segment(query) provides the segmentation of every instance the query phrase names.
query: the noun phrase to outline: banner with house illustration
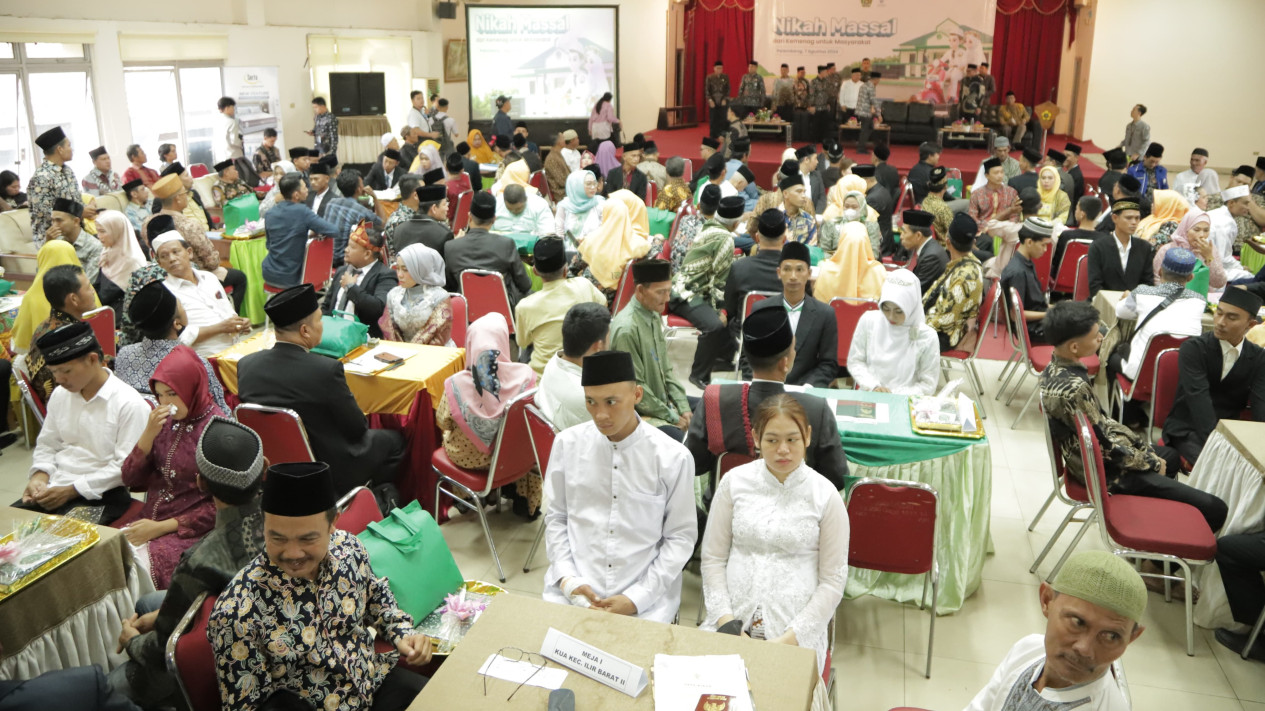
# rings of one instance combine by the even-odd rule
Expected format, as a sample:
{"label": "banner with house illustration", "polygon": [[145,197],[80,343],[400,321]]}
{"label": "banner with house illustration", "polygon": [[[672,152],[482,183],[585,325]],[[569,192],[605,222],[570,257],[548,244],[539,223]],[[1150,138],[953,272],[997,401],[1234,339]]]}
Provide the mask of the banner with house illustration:
{"label": "banner with house illustration", "polygon": [[754,8],[754,56],[764,77],[777,77],[781,63],[788,64],[793,75],[797,66],[805,66],[808,79],[815,75],[817,66],[833,62],[846,79],[849,68],[868,57],[872,70],[883,74],[877,94],[882,98],[940,103],[955,101],[967,65],[984,63],[991,58],[996,0],[838,0],[830,3],[817,0],[756,0]]}

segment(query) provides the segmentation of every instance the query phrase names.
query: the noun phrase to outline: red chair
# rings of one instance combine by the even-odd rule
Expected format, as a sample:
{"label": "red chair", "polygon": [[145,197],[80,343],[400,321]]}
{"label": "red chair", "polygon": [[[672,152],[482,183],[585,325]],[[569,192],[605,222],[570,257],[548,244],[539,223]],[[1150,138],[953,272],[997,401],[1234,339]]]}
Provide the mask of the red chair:
{"label": "red chair", "polygon": [[109,307],[101,307],[84,313],[83,320],[91,326],[94,334],[105,356],[113,357],[117,355],[115,327],[115,311]]}
{"label": "red chair", "polygon": [[831,300],[830,305],[835,314],[837,326],[838,348],[837,359],[839,366],[846,368],[850,345],[857,326],[862,315],[866,312],[878,309],[877,301],[866,299],[842,297],[836,297]]}
{"label": "red chair", "polygon": [[1080,301],[1088,301],[1090,298],[1088,256],[1087,254],[1080,257],[1077,262],[1076,273],[1073,292],[1073,300]]}
{"label": "red chair", "polygon": [[449,292],[450,302],[450,307],[452,311],[452,328],[450,338],[457,347],[462,349],[465,345],[467,330],[469,322],[468,315],[468,305],[464,294]]}
{"label": "red chair", "polygon": [[913,187],[907,178],[902,178],[902,183],[899,189],[899,197],[897,206],[894,212],[894,216],[899,217],[905,208],[906,200],[912,205],[915,199]]}
{"label": "red chair", "polygon": [[454,233],[459,233],[467,228],[474,194],[474,190],[468,190],[463,192],[458,196],[451,228]]}
{"label": "red chair", "polygon": [[1076,271],[1079,265],[1080,258],[1087,255],[1091,241],[1075,239],[1070,241],[1065,245],[1065,249],[1058,272],[1050,291],[1062,293],[1073,293],[1076,285]]}
{"label": "red chair", "polygon": [[692,184],[693,170],[693,166],[692,159],[686,159],[684,162],[684,172],[682,177],[684,182],[688,185]]}
{"label": "red chair", "polygon": [[[1028,527],[1031,533],[1050,505],[1056,497],[1070,509],[1028,571],[1034,575],[1038,568],[1069,524],[1074,521],[1082,523],[1081,528],[1056,565],[1051,570],[1045,581],[1052,582],[1064,563],[1077,546],[1092,523],[1096,515],[1084,485],[1067,475],[1066,464],[1062,457],[1060,449],[1054,444],[1054,439],[1048,415],[1043,429],[1048,453],[1052,466],[1053,490]],[[1087,518],[1075,519],[1076,514],[1085,509],[1089,509]],[[1042,398],[1039,402],[1040,411],[1047,412]]]}
{"label": "red chair", "polygon": [[[1106,549],[1127,559],[1151,560],[1162,564],[1164,573],[1139,572],[1145,577],[1156,577],[1165,580],[1165,600],[1171,601],[1171,582],[1185,580],[1187,590],[1185,601],[1187,654],[1194,657],[1193,602],[1191,567],[1210,564],[1214,560],[1217,546],[1215,536],[1198,509],[1186,503],[1150,497],[1109,494],[1100,444],[1086,416],[1077,413],[1076,422],[1090,499],[1099,513],[1097,517],[1099,531]],[[1175,564],[1181,569],[1182,575],[1168,574],[1169,564]]]}
{"label": "red chair", "polygon": [[1000,287],[996,281],[984,292],[976,320],[975,331],[977,337],[972,350],[950,350],[941,353],[941,368],[948,380],[948,370],[954,363],[961,363],[976,394],[982,417],[986,418],[987,414],[983,406],[984,390],[975,363],[984,338],[984,331],[994,307]]}
{"label": "red chair", "polygon": [[647,187],[644,201],[647,207],[653,207],[657,199],[658,191],[657,183],[648,179],[647,182]]}
{"label": "red chair", "polygon": [[543,170],[538,170],[530,175],[528,181],[529,185],[537,189],[540,195],[546,199],[552,207],[553,202],[549,189],[546,176]]}
{"label": "red chair", "polygon": [[497,272],[481,269],[464,269],[460,275],[460,286],[467,303],[467,319],[470,324],[482,316],[491,313],[500,313],[506,318],[511,334],[516,331],[513,310],[510,304],[503,277]]}
{"label": "red chair", "polygon": [[262,441],[265,458],[272,464],[316,461],[307,434],[300,417],[294,410],[241,402],[234,410],[234,416],[239,422],[257,433]]}
{"label": "red chair", "polygon": [[679,207],[671,228],[668,239],[668,243],[674,243],[679,231],[680,224],[684,216],[688,215],[697,214],[697,209],[689,200],[685,200]]}
{"label": "red chair", "polygon": [[207,635],[208,620],[218,598],[202,592],[194,600],[167,640],[165,655],[167,669],[176,681],[187,708],[193,711],[217,711],[221,710],[220,695],[213,650]]}
{"label": "red chair", "polygon": [[1050,291],[1053,248],[1047,248],[1042,256],[1033,262],[1038,278],[1042,290],[1048,294]]}
{"label": "red chair", "polygon": [[1112,392],[1117,405],[1118,421],[1124,422],[1124,404],[1128,401],[1149,402],[1155,378],[1154,373],[1156,360],[1160,352],[1171,349],[1177,349],[1188,338],[1166,333],[1156,333],[1149,338],[1143,354],[1143,359],[1136,378],[1132,382],[1121,373],[1117,374],[1117,378]]}
{"label": "red chair", "polygon": [[[1023,307],[1016,287],[1009,288],[1011,304],[1009,331],[1020,355],[1018,366],[1007,378],[996,396],[1000,398],[1016,372],[1020,373],[1020,377],[1006,402],[1007,407],[1011,404],[1028,375],[1039,377],[1052,360],[1054,347],[1046,345],[1036,347],[1031,344],[1023,313]],[[1011,429],[1014,429],[1032,403],[1040,389],[1039,384],[1035,384],[1023,407],[1012,423]],[[1099,368],[1099,357],[1096,355],[1082,359],[1091,375],[1096,374]]]}
{"label": "red chair", "polygon": [[[14,372],[18,386],[24,400],[34,414],[38,423],[42,425],[47,413],[47,406],[41,394],[35,392],[31,385],[28,375],[19,368],[14,368]],[[28,432],[32,430],[26,428],[24,422],[24,430]]]}
{"label": "red chair", "polygon": [[883,572],[912,575],[925,575],[923,593],[918,607],[925,608],[927,584],[931,585],[930,622],[925,677],[930,678],[935,622],[939,588],[939,571],[936,559],[938,542],[937,530],[939,497],[935,489],[926,483],[866,477],[858,481],[849,492],[847,507],[850,529],[848,566]]}
{"label": "red chair", "polygon": [[[330,238],[315,239],[311,237],[306,243],[301,283],[311,284],[318,292],[324,289],[332,274],[334,240]],[[264,291],[273,294],[281,292],[284,288],[265,283],[263,287]]]}
{"label": "red chair", "polygon": [[440,521],[439,514],[443,495],[447,495],[459,507],[476,512],[496,565],[498,578],[503,584],[506,580],[484,512],[484,498],[494,490],[511,484],[530,473],[536,462],[524,416],[525,406],[534,404],[535,388],[519,395],[509,402],[493,445],[490,465],[487,470],[470,470],[455,465],[441,446],[432,454],[432,465],[437,475],[435,502],[435,518]]}
{"label": "red chair", "polygon": [[631,272],[631,265],[634,260],[629,260],[622,274],[617,287],[613,314],[616,314],[631,301],[635,290]]}
{"label": "red chair", "polygon": [[[753,291],[747,293],[743,300],[743,317],[744,321],[751,313],[756,305],[765,299],[780,296],[780,292],[760,291]],[[740,369],[743,361],[743,346],[744,340],[740,334],[738,345],[738,361]]]}
{"label": "red chair", "polygon": [[1162,351],[1156,356],[1153,370],[1148,422],[1150,427],[1155,428],[1162,432],[1163,426],[1173,406],[1180,376],[1179,369],[1179,350],[1174,348]]}
{"label": "red chair", "polygon": [[[535,404],[529,404],[524,409],[525,423],[537,469],[543,484],[544,477],[551,454],[554,441],[558,430]],[[545,528],[543,515],[538,530],[523,567],[523,573],[530,572],[531,563],[542,539]]]}
{"label": "red chair", "polygon": [[199,164],[193,164],[189,166],[189,172],[191,177],[195,179],[208,175],[211,172],[205,164],[197,163]]}
{"label": "red chair", "polygon": [[336,528],[358,536],[371,523],[383,520],[382,513],[373,494],[367,487],[360,486],[351,490],[337,502],[338,516],[335,522]]}

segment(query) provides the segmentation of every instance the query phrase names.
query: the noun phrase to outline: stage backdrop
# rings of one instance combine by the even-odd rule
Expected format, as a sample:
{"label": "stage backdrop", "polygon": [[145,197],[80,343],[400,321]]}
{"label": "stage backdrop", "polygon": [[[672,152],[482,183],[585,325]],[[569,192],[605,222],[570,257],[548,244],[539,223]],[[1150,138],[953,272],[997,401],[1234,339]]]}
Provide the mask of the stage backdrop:
{"label": "stage backdrop", "polygon": [[468,59],[471,120],[490,120],[496,112],[495,98],[503,94],[513,99],[512,115],[516,118],[588,118],[596,103],[606,91],[613,94],[616,114],[619,108],[616,84],[618,8],[574,6],[538,7],[467,5]]}
{"label": "stage backdrop", "polygon": [[873,70],[884,74],[878,90],[879,97],[902,100],[911,98],[936,104],[954,100],[967,64],[990,61],[996,12],[996,0],[854,0],[824,4],[818,0],[754,0],[754,56],[770,88],[782,62],[790,65],[792,76],[797,66],[805,66],[809,79],[816,74],[816,67],[833,61],[846,80],[849,68],[870,57]]}

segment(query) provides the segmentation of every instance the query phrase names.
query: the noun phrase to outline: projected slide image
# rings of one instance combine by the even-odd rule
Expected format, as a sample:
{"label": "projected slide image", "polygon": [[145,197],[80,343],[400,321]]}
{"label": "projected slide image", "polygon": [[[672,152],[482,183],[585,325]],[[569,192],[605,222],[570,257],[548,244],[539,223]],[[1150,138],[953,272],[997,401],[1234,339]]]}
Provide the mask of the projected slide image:
{"label": "projected slide image", "polygon": [[500,95],[511,97],[513,104],[512,115],[516,118],[587,118],[598,100],[606,91],[616,95],[616,9],[612,7],[517,7],[467,6],[469,81],[472,119],[489,120],[496,112],[495,98]]}

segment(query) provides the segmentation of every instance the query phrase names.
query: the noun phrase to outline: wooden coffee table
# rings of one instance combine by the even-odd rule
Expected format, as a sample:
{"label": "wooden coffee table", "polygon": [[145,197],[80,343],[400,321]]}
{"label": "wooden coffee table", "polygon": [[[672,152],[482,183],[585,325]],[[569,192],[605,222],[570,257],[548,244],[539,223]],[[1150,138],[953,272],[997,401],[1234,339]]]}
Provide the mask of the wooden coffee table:
{"label": "wooden coffee table", "polygon": [[954,141],[962,146],[971,147],[980,147],[991,150],[993,139],[993,130],[983,125],[978,124],[970,128],[946,126],[939,129],[938,134],[939,143],[943,147],[950,147],[949,141]]}
{"label": "wooden coffee table", "polygon": [[792,129],[793,123],[781,119],[765,121],[757,121],[752,118],[742,121],[747,128],[749,134],[753,134],[776,135],[784,132],[786,144],[788,148],[792,146]]}

